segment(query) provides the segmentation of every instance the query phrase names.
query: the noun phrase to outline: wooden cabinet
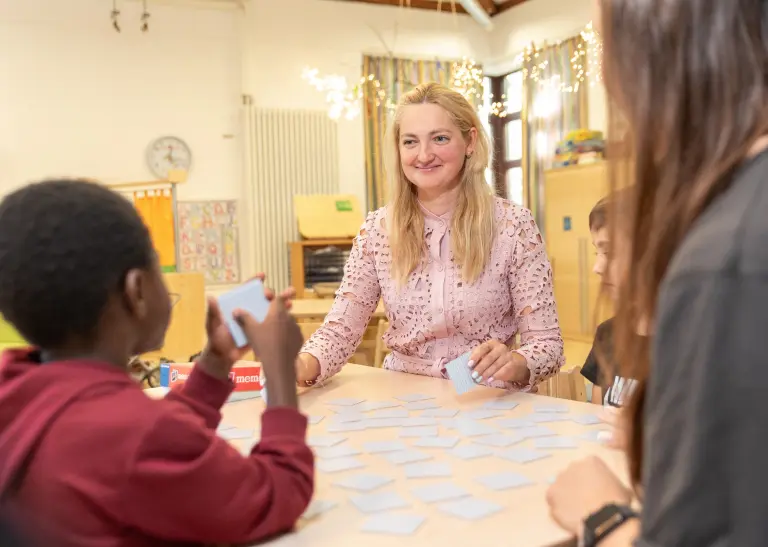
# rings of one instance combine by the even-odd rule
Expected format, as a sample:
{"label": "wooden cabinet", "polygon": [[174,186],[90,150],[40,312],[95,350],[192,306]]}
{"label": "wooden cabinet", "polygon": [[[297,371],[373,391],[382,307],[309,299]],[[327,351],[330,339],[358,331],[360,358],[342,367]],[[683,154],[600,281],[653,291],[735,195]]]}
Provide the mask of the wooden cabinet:
{"label": "wooden cabinet", "polygon": [[575,166],[547,171],[545,177],[544,209],[545,213],[544,236],[553,271],[554,291],[563,337],[591,342],[597,322],[609,316],[610,310],[601,309],[598,314],[597,306],[600,289],[600,278],[592,272],[595,261],[595,252],[591,242],[588,219],[590,211],[598,201],[609,193],[605,163]]}

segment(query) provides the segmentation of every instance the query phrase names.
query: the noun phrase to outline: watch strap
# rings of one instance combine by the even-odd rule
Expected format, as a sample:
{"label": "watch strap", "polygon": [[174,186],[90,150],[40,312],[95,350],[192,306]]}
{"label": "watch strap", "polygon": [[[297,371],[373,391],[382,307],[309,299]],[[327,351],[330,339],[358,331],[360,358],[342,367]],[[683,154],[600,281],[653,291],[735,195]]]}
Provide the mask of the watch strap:
{"label": "watch strap", "polygon": [[631,507],[615,504],[608,504],[585,519],[584,524],[582,547],[596,547],[606,537],[617,528],[623,524],[629,519],[638,517],[638,515]]}

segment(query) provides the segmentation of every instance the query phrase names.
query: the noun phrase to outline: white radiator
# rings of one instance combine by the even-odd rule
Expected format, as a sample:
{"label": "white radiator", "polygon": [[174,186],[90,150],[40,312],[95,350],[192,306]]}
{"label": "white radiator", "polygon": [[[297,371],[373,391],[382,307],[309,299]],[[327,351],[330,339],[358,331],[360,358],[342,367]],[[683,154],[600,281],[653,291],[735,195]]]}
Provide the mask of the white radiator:
{"label": "white radiator", "polygon": [[251,106],[246,96],[245,105],[246,189],[245,193],[246,215],[241,217],[244,231],[243,244],[251,247],[245,254],[251,257],[251,272],[265,272],[268,280],[267,284],[278,291],[290,285],[288,243],[298,238],[297,223],[294,215],[293,195],[339,194],[338,144],[336,123],[329,118],[326,111],[288,110],[264,109]]}

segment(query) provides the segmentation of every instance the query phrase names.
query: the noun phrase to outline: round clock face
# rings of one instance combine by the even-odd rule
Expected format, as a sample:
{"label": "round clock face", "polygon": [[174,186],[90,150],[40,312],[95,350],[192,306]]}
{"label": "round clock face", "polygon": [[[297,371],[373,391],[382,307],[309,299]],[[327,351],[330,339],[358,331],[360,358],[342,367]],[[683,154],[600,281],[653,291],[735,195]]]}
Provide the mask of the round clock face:
{"label": "round clock face", "polygon": [[159,138],[150,145],[147,152],[147,162],[150,169],[154,175],[160,179],[167,179],[169,175],[169,170],[182,170],[189,171],[192,158],[191,151],[187,144],[179,138],[169,136]]}

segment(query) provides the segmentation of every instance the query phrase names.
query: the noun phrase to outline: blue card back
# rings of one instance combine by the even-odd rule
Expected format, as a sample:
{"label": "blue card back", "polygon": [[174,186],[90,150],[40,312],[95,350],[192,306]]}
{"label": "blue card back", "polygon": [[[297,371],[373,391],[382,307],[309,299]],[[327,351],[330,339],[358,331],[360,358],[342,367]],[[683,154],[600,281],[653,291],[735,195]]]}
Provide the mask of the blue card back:
{"label": "blue card back", "polygon": [[449,377],[452,381],[459,395],[466,393],[476,386],[476,384],[472,378],[470,370],[467,365],[471,352],[468,352],[452,361],[446,365],[446,370]]}
{"label": "blue card back", "polygon": [[242,309],[254,316],[257,321],[262,322],[268,313],[269,303],[264,294],[264,288],[261,280],[256,279],[238,287],[220,296],[218,302],[224,320],[232,335],[237,348],[247,346],[247,340],[242,330],[233,317],[234,310]]}

